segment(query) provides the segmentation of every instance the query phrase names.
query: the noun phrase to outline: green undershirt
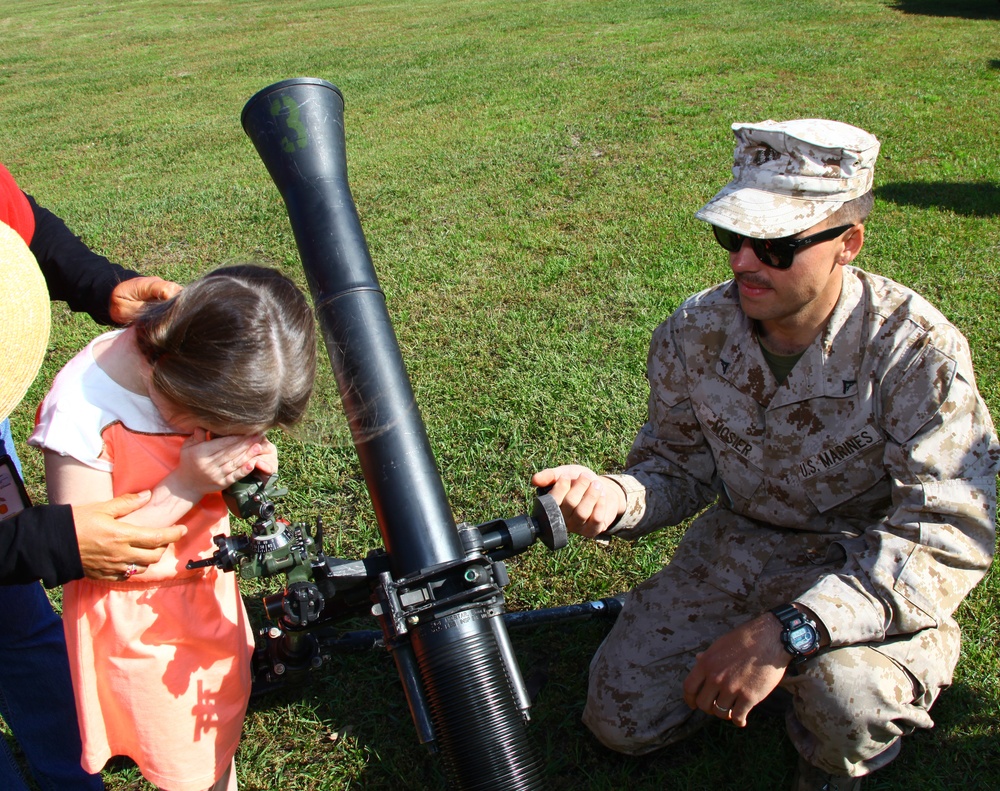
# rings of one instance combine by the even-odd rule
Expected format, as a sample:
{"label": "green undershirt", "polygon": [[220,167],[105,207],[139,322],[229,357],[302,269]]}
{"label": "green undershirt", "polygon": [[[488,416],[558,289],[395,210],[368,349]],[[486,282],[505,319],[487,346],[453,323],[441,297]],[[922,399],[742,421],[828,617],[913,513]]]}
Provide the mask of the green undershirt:
{"label": "green undershirt", "polygon": [[783,383],[804,352],[792,355],[778,355],[768,350],[758,338],[758,342],[765,360],[776,379],[779,384]]}

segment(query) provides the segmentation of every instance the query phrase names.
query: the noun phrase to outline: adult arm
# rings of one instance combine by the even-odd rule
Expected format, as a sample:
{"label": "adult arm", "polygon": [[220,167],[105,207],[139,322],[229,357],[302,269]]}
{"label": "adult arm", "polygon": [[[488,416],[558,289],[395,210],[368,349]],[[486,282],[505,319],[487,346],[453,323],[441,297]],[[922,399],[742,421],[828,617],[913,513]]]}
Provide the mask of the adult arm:
{"label": "adult arm", "polygon": [[857,538],[841,542],[847,558],[837,573],[825,576],[795,600],[813,612],[825,628],[834,646],[878,641],[935,627],[948,619],[989,568],[995,546],[996,477],[1000,461],[1000,450],[990,415],[977,390],[967,346],[958,331],[948,325],[931,329],[891,366],[881,383],[879,424],[887,436],[883,462],[892,482],[892,509],[886,518],[873,523]]}
{"label": "adult arm", "polygon": [[84,576],[76,538],[72,510],[69,506],[42,505],[29,508],[0,522],[0,584],[24,584],[41,579],[48,588]]}
{"label": "adult arm", "polygon": [[118,520],[147,503],[150,495],[146,493],[123,495],[108,501],[83,506],[55,505],[34,506],[0,523],[0,584],[23,584],[40,579],[49,588],[85,576],[97,579],[120,579],[130,564],[146,566],[158,560],[168,546],[186,533],[184,526],[172,526],[161,529],[141,528]]}
{"label": "adult arm", "polygon": [[717,498],[718,484],[714,457],[694,412],[688,387],[689,377],[684,353],[674,328],[681,314],[680,310],[654,331],[647,358],[647,376],[649,387],[647,420],[639,431],[628,456],[624,474],[605,476],[620,485],[626,500],[620,518],[608,531],[614,535],[632,540],[666,526],[675,525],[694,515]]}
{"label": "adult arm", "polygon": [[155,276],[144,276],[115,264],[90,249],[81,239],[71,232],[62,219],[36,202],[32,196],[24,193],[34,217],[34,233],[29,246],[39,264],[52,298],[65,301],[75,311],[88,313],[100,324],[128,325],[145,302],[167,300],[181,290],[179,285]]}
{"label": "adult arm", "polygon": [[[967,346],[955,329],[945,325],[901,347],[902,351],[881,376],[879,424],[887,436],[882,462],[892,481],[892,509],[885,518],[874,520],[859,537],[838,542],[846,555],[841,566],[795,598],[795,605],[819,622],[822,646],[873,643],[935,627],[950,616],[989,567],[994,548],[995,484],[1000,454],[990,416],[975,387]],[[724,719],[728,708],[735,723],[744,726],[747,713],[779,683],[790,658],[780,645],[780,625],[773,615],[766,613],[715,640],[698,658],[684,685],[687,704]]]}
{"label": "adult arm", "polygon": [[692,409],[684,358],[674,336],[676,313],[654,331],[647,358],[647,378],[650,386],[647,418],[632,446],[624,473],[600,476],[588,468],[578,465],[567,465],[541,470],[532,477],[532,486],[551,487],[550,492],[561,506],[569,530],[588,537],[604,537],[613,535],[632,540],[665,526],[677,524],[696,513],[717,497],[714,457]]}
{"label": "adult arm", "polygon": [[75,235],[57,215],[38,204],[32,196],[25,193],[34,215],[35,227],[29,247],[36,258],[46,280],[52,299],[65,301],[73,311],[89,313],[99,324],[112,324],[110,310],[112,292],[120,282],[140,276],[136,272],[123,268],[91,250],[80,238]]}

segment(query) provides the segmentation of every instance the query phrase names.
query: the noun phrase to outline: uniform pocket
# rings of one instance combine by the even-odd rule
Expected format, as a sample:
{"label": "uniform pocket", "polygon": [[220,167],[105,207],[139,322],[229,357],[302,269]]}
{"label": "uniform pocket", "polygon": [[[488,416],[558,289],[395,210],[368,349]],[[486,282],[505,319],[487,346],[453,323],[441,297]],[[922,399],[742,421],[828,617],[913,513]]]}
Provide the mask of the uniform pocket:
{"label": "uniform pocket", "polygon": [[844,443],[809,459],[799,468],[810,473],[803,477],[803,486],[807,496],[819,513],[824,513],[855,499],[880,485],[879,500],[888,494],[888,480],[884,469],[883,458],[885,441],[879,436],[866,446],[860,448]]}

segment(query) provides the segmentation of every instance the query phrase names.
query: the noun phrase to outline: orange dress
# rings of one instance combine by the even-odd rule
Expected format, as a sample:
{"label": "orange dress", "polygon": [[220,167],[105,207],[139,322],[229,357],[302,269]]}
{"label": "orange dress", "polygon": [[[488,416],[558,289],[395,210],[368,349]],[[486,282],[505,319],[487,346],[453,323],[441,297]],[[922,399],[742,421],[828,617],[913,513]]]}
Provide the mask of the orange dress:
{"label": "orange dress", "polygon": [[[200,791],[212,785],[230,765],[237,747],[250,691],[253,635],[241,598],[236,575],[213,568],[186,571],[187,560],[210,556],[216,549],[211,537],[229,533],[227,509],[220,494],[208,495],[180,521],[189,532],[143,573],[121,582],[80,580],[64,586],[63,617],[83,746],[82,766],[89,772],[99,772],[113,755],[131,756],[149,782],[169,791]],[[177,466],[184,436],[171,432],[148,398],[127,391],[108,377],[94,362],[91,343],[61,371],[42,405],[30,444],[67,455],[98,469],[110,471],[115,495],[152,488]]]}

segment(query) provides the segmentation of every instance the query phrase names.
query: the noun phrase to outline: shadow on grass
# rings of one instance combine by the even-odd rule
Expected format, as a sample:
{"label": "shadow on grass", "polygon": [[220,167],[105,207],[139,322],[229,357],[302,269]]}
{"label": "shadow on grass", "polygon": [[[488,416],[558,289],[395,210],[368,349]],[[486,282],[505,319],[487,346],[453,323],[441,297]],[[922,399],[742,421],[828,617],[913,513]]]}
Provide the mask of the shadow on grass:
{"label": "shadow on grass", "polygon": [[981,19],[1000,18],[1000,0],[898,0],[891,7],[908,14],[936,16],[959,17],[974,19]]}
{"label": "shadow on grass", "polygon": [[876,187],[876,196],[882,200],[887,200],[896,204],[916,206],[922,208],[937,208],[946,209],[965,216],[988,217],[1000,215],[1000,185],[992,183],[972,182],[964,183],[942,182],[895,182]]}
{"label": "shadow on grass", "polygon": [[[534,699],[528,733],[545,765],[544,787],[552,791],[661,791],[666,788],[690,791],[778,791],[789,788],[797,758],[780,715],[754,714],[746,730],[715,722],[684,741],[652,755],[636,758],[617,754],[602,747],[580,722],[590,658],[610,627],[605,621],[581,621],[511,629],[511,635],[518,661]],[[256,761],[259,779],[241,783],[245,791],[279,787],[287,791],[360,788],[370,791],[444,791],[447,787],[439,762],[418,742],[393,661],[383,649],[337,655],[328,666],[300,677],[297,681],[252,701],[240,754],[241,774],[249,774],[249,761]],[[889,791],[901,788],[941,791],[958,787],[979,791],[1000,788],[1000,701],[960,683],[943,694],[933,712],[937,727],[905,738],[901,757],[865,782],[866,791]]]}
{"label": "shadow on grass", "polygon": [[444,791],[446,784],[434,758],[419,743],[393,660],[385,650],[374,649],[363,652],[334,655],[332,662],[315,671],[292,675],[284,685],[251,700],[238,760],[245,771],[252,760],[258,780],[240,783],[244,791],[278,788],[299,791],[316,788],[331,789],[363,788],[378,791],[404,788],[413,791]]}
{"label": "shadow on grass", "polygon": [[[439,760],[420,745],[392,658],[384,649],[336,654],[331,663],[316,671],[300,675],[284,686],[252,700],[239,761],[245,765],[243,754],[247,743],[275,742],[266,754],[261,753],[253,759],[261,762],[278,759],[295,762],[284,767],[282,789],[312,789],[307,777],[309,765],[324,765],[330,770],[339,762],[355,762],[355,769],[345,771],[343,784],[314,786],[318,788],[362,788],[368,791],[444,791],[448,786]],[[545,787],[552,790],[599,788],[590,782],[588,766],[601,749],[578,720],[586,690],[586,671],[590,657],[610,627],[608,622],[593,621],[511,629],[511,638],[526,684],[535,701],[528,733],[545,765]],[[349,727],[351,736],[339,747],[330,740],[331,733],[344,733]],[[638,768],[628,759],[619,759],[620,770],[630,776]],[[359,619],[351,628],[370,629],[376,622]],[[253,791],[253,784],[243,783],[243,789]]]}

